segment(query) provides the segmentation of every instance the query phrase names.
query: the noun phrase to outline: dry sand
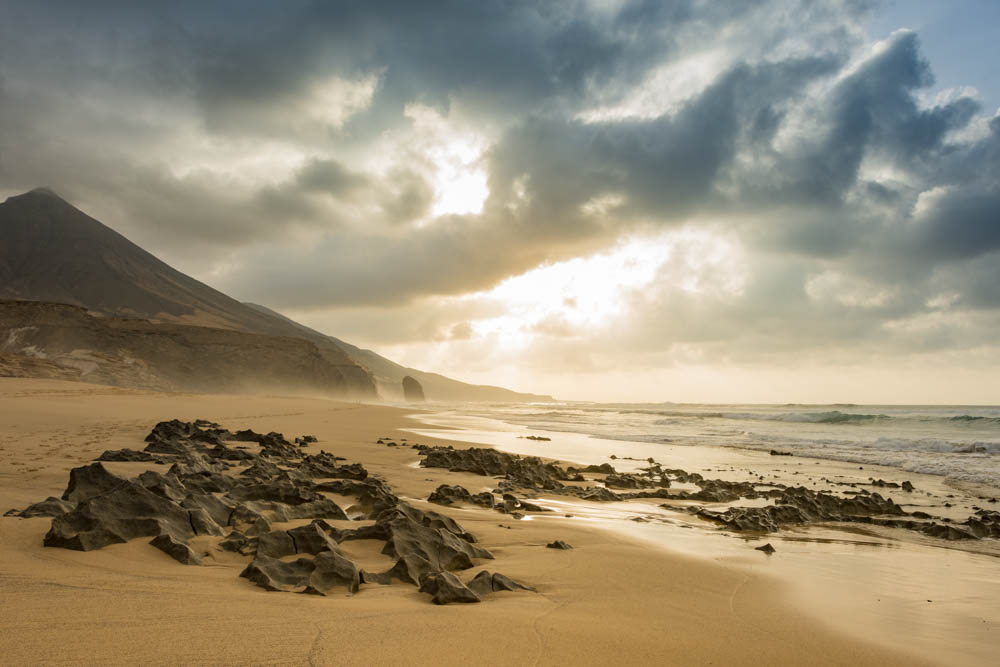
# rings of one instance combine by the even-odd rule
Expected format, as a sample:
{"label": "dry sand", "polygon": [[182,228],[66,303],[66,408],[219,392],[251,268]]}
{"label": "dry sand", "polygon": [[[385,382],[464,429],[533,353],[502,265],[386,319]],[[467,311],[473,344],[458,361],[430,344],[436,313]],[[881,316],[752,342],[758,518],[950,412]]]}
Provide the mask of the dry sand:
{"label": "dry sand", "polygon": [[[821,620],[822,600],[816,600],[817,615],[804,615],[775,580],[738,567],[661,550],[627,536],[572,521],[516,521],[492,511],[433,507],[460,520],[497,558],[463,574],[463,579],[482,569],[501,572],[538,588],[539,593],[500,593],[481,604],[436,606],[410,585],[363,585],[359,594],[325,598],[264,591],[237,576],[247,559],[221,553],[202,568],[182,566],[141,539],[87,553],[42,547],[49,519],[0,518],[0,661],[6,664],[488,664],[583,664],[774,665],[789,664],[874,665],[927,665],[920,657],[894,652],[832,629]],[[0,509],[21,508],[64,490],[69,469],[89,462],[106,449],[139,448],[152,425],[161,420],[207,418],[227,427],[317,435],[319,447],[363,464],[420,508],[429,492],[440,483],[460,483],[475,491],[489,483],[482,477],[414,467],[418,459],[412,449],[375,446],[377,437],[416,426],[403,409],[298,398],[162,394],[56,381],[0,378]],[[350,555],[373,567],[389,561],[371,545],[353,543]],[[543,545],[558,537],[578,547],[570,551],[547,550]],[[150,464],[107,464],[117,472],[136,474]]]}

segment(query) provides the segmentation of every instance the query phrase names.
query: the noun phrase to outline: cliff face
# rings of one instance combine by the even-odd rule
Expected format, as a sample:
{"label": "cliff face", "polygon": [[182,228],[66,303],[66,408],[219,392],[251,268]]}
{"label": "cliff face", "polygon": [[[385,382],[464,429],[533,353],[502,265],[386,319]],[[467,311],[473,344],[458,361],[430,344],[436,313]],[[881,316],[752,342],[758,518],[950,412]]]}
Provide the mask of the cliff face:
{"label": "cliff face", "polygon": [[84,308],[62,304],[20,301],[4,301],[0,303],[0,374],[7,375],[71,379],[111,385],[172,391],[252,393],[269,392],[310,394],[351,398],[376,398],[375,387],[370,375],[337,350],[323,350],[303,339],[255,334],[214,328],[152,323],[145,320],[110,318],[88,313]]}
{"label": "cliff face", "polygon": [[402,380],[402,388],[405,400],[409,402],[422,402],[426,399],[422,388],[419,382],[411,376],[405,376]]}
{"label": "cliff face", "polygon": [[[428,401],[545,401],[552,397],[518,393],[504,388],[463,383],[443,376],[405,367],[372,352],[308,328],[263,307],[240,302],[176,270],[48,190],[41,188],[0,202],[0,300],[24,300],[70,304],[85,308],[88,312],[120,318],[140,318],[151,320],[144,325],[129,324],[134,335],[130,340],[136,355],[151,354],[156,350],[138,345],[138,331],[142,329],[147,337],[165,337],[179,325],[187,325],[182,339],[189,345],[216,345],[215,356],[228,358],[226,375],[236,377],[235,365],[240,362],[238,341],[257,341],[250,346],[261,356],[243,355],[249,366],[240,377],[249,377],[258,366],[273,366],[284,357],[277,350],[277,343],[262,345],[259,339],[191,331],[197,328],[280,337],[290,349],[311,350],[322,360],[319,368],[334,367],[352,392],[369,385],[390,401],[403,399],[401,379],[409,374],[421,384]],[[23,356],[21,360],[0,365],[0,374],[58,372],[44,358]],[[138,355],[113,373],[118,382],[134,375],[146,358]],[[326,371],[301,369],[303,382],[314,383]],[[166,364],[158,362],[157,382],[171,381]],[[123,325],[106,320],[101,333],[121,332]],[[96,332],[91,332],[87,349],[102,348]],[[13,325],[0,318],[0,336]],[[93,370],[86,378],[95,382],[102,371]],[[100,367],[110,369],[115,357],[108,357]],[[80,335],[88,327],[75,326],[73,335]],[[65,351],[53,352],[68,362]],[[193,356],[204,361],[205,354],[192,352]]]}

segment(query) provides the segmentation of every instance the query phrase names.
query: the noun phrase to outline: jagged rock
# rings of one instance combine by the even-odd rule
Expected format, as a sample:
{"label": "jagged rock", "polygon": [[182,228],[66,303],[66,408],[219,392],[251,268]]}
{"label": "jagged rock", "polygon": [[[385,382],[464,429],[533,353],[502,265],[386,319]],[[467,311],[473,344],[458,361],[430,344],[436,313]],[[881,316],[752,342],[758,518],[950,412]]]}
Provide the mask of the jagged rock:
{"label": "jagged rock", "polygon": [[293,539],[288,532],[281,530],[276,530],[260,535],[258,539],[256,553],[258,557],[267,557],[277,559],[298,553]]}
{"label": "jagged rock", "polygon": [[22,518],[49,517],[55,517],[60,516],[72,510],[74,506],[72,503],[50,496],[45,500],[31,505],[20,511],[16,510],[12,510],[4,515],[16,516]]}
{"label": "jagged rock", "polygon": [[419,591],[431,594],[433,603],[441,605],[452,603],[476,603],[481,602],[480,597],[466,586],[454,574],[440,571],[423,575],[420,579]]}
{"label": "jagged rock", "polygon": [[803,487],[795,487],[782,490],[775,506],[748,508],[730,508],[720,513],[703,509],[695,510],[699,516],[720,523],[733,530],[746,531],[775,532],[783,525],[802,524],[824,521],[857,521],[880,515],[905,515],[904,511],[890,499],[885,499],[880,494],[858,495],[853,497],[841,498],[828,493],[812,491]]}
{"label": "jagged rock", "polygon": [[465,502],[472,503],[472,497],[470,492],[463,487],[458,485],[441,485],[429,495],[428,501],[438,504],[445,505],[449,505],[455,502]]}
{"label": "jagged rock", "polygon": [[[630,474],[620,474],[617,473],[606,475],[604,482],[608,488],[633,489],[637,489],[652,488],[660,485],[649,479]],[[663,479],[662,486],[669,486],[669,480]]]}
{"label": "jagged rock", "polygon": [[514,510],[540,512],[548,512],[553,511],[549,509],[519,498],[509,493],[503,493],[503,505],[497,505],[496,508],[504,512],[511,513],[516,512]]}
{"label": "jagged rock", "polygon": [[763,552],[769,555],[776,552],[776,550],[769,542],[763,545],[755,548],[755,549]]}
{"label": "jagged rock", "polygon": [[487,448],[472,448],[461,450],[440,447],[422,451],[424,458],[420,466],[431,468],[445,468],[454,472],[469,472],[486,476],[503,476],[521,486],[536,489],[558,489],[564,487],[560,480],[569,480],[569,474],[556,464],[546,463],[537,457],[523,457]]}
{"label": "jagged rock", "polygon": [[74,510],[53,519],[52,525],[44,540],[44,545],[87,551],[115,543],[122,543],[136,537],[152,537],[166,533],[183,542],[194,535],[190,514],[174,503],[154,494],[138,484],[122,480],[123,484],[78,504]]}
{"label": "jagged rock", "polygon": [[617,470],[608,463],[604,463],[599,465],[590,465],[580,468],[568,467],[566,471],[573,472],[585,472],[603,474],[616,474]]}
{"label": "jagged rock", "polygon": [[228,496],[238,501],[270,501],[290,505],[297,505],[322,499],[324,497],[310,484],[288,480],[247,483],[242,481],[228,492]]}
{"label": "jagged rock", "polygon": [[151,462],[155,460],[149,453],[126,448],[118,450],[105,450],[95,461],[114,462]]}
{"label": "jagged rock", "polygon": [[295,551],[295,553],[316,555],[324,551],[340,552],[336,544],[322,528],[325,523],[314,521],[313,523],[288,530],[287,534],[291,537]]}
{"label": "jagged rock", "polygon": [[901,487],[903,491],[912,492],[914,491],[914,487],[911,482],[907,480],[902,483]]}
{"label": "jagged rock", "polygon": [[[430,572],[467,569],[473,566],[473,558],[494,558],[490,552],[474,545],[444,527],[429,527],[413,517],[427,518],[415,508],[404,508],[398,507],[386,512],[378,521],[386,527],[389,537],[383,550],[384,554],[403,560],[410,580],[419,583],[420,575]],[[417,557],[419,561],[406,559],[405,557]]]}
{"label": "jagged rock", "polygon": [[184,486],[176,476],[170,475],[165,475],[155,471],[144,471],[137,478],[138,483],[153,493],[166,499],[176,502],[182,501],[188,494]]}
{"label": "jagged rock", "polygon": [[700,486],[700,490],[696,492],[680,492],[675,495],[675,499],[696,500],[704,502],[723,503],[732,502],[741,498],[756,498],[761,496],[754,484],[745,481],[733,482],[722,480],[708,480],[701,478],[696,483]]}
{"label": "jagged rock", "polygon": [[249,555],[256,550],[256,540],[248,537],[237,531],[233,531],[223,540],[219,543],[219,547],[226,551]]}
{"label": "jagged rock", "polygon": [[621,500],[615,493],[604,487],[590,487],[592,488],[582,489],[576,495],[583,500],[596,501],[617,501]]}
{"label": "jagged rock", "polygon": [[61,498],[72,503],[78,503],[111,491],[129,483],[126,479],[107,471],[101,463],[96,462],[85,466],[74,468],[70,471],[70,477],[68,485]]}
{"label": "jagged rock", "polygon": [[270,524],[262,514],[248,504],[239,504],[233,510],[227,520],[227,525],[232,527],[237,531],[251,537],[260,535],[270,531]]}
{"label": "jagged rock", "polygon": [[387,573],[373,573],[363,570],[360,573],[360,583],[373,583],[381,585],[391,585],[391,576]]}
{"label": "jagged rock", "polygon": [[551,438],[542,436],[528,435],[525,439],[536,441],[551,441]]}
{"label": "jagged rock", "polygon": [[770,449],[770,455],[773,456],[793,456],[793,452],[788,452],[776,450],[772,449],[771,451]]}
{"label": "jagged rock", "polygon": [[410,376],[405,376],[402,380],[402,387],[405,401],[410,402],[421,402],[425,401],[425,396],[422,388],[419,382],[414,378]]}
{"label": "jagged rock", "polygon": [[190,511],[200,511],[205,513],[217,527],[227,526],[233,513],[234,507],[224,503],[221,499],[214,495],[210,494],[188,494],[180,502],[181,507]]}
{"label": "jagged rock", "polygon": [[471,580],[466,584],[467,588],[481,598],[493,592],[502,591],[516,591],[523,590],[533,592],[538,592],[535,588],[526,586],[514,581],[502,574],[498,573],[492,574],[485,570],[480,572]]}
{"label": "jagged rock", "polygon": [[333,552],[327,551],[319,553],[313,558],[301,558],[291,562],[287,562],[259,555],[244,569],[240,576],[248,579],[257,585],[269,591],[307,592],[317,594],[326,594],[335,588],[342,586],[352,593],[357,592],[360,582],[360,578],[357,569],[349,560]]}
{"label": "jagged rock", "polygon": [[323,497],[317,500],[302,504],[289,506],[284,509],[285,520],[306,519],[317,519],[348,520],[348,516],[340,506],[327,498]]}
{"label": "jagged rock", "polygon": [[317,553],[314,559],[315,568],[309,580],[309,586],[318,591],[325,594],[337,587],[345,587],[350,593],[357,593],[360,582],[360,576],[357,568],[352,562],[336,551],[322,551]]}
{"label": "jagged rock", "polygon": [[556,540],[546,545],[547,549],[548,548],[563,550],[568,550],[573,548],[572,546],[565,542],[561,540]]}
{"label": "jagged rock", "polygon": [[166,533],[153,538],[150,542],[151,545],[159,549],[181,563],[187,565],[201,565],[201,560],[190,548],[187,544],[176,540]]}

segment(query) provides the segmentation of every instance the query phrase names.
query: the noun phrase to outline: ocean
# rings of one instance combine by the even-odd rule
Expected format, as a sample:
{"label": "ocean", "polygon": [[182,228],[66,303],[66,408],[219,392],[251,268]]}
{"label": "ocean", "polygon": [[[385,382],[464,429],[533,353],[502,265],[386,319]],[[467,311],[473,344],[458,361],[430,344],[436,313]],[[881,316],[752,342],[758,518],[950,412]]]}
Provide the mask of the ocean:
{"label": "ocean", "polygon": [[657,444],[729,447],[759,450],[774,450],[815,458],[889,466],[905,471],[945,476],[953,481],[1000,488],[1000,406],[835,405],[673,404],[612,404],[568,402],[536,404],[465,404],[460,412],[520,425],[539,432],[572,432],[608,440]]}

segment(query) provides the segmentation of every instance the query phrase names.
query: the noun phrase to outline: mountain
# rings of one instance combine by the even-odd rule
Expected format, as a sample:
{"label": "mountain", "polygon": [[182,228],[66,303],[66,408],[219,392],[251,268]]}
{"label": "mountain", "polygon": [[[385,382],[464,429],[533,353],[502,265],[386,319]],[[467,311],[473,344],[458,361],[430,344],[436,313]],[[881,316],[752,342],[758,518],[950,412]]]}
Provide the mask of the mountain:
{"label": "mountain", "polygon": [[[303,370],[302,380],[311,387],[325,377],[334,393],[371,396],[376,388],[384,398],[402,399],[402,377],[412,375],[422,384],[428,400],[531,401],[552,400],[545,396],[523,394],[497,387],[466,384],[435,374],[404,367],[369,351],[305,327],[265,307],[240,302],[176,270],[106,226],[77,209],[47,188],[38,188],[0,203],[0,299],[67,304],[84,309],[70,316],[69,311],[6,307],[0,311],[7,318],[16,317],[23,329],[32,316],[40,318],[38,326],[62,328],[62,337],[46,334],[47,345],[58,339],[64,343],[79,335],[92,346],[103,339],[96,332],[101,330],[112,339],[136,337],[132,344],[137,354],[153,354],[139,343],[142,326],[85,320],[80,317],[140,318],[187,341],[188,346],[211,339],[219,345],[224,335],[193,331],[202,328],[300,340],[312,345],[325,370],[315,377]],[[278,342],[232,335],[224,339],[231,353],[243,343],[258,350],[278,350]],[[177,386],[167,379],[166,365],[177,358],[163,349],[156,377],[169,386]],[[239,355],[230,354],[226,373],[237,386]],[[18,369],[41,368],[42,361],[36,356],[29,365],[19,361]],[[13,326],[6,319],[0,319],[0,337]],[[19,340],[25,346],[27,333],[21,332]],[[308,355],[304,348],[298,352],[304,360]],[[65,350],[54,354],[65,360]],[[110,356],[104,365],[114,364]]]}
{"label": "mountain", "polygon": [[371,399],[377,396],[374,380],[369,373],[337,349],[325,350],[305,339],[249,333],[236,330],[152,322],[148,320],[108,317],[73,305],[33,301],[0,301],[0,375],[78,380],[101,384],[159,390],[228,393],[285,393]]}
{"label": "mountain", "polygon": [[403,400],[402,379],[408,375],[417,379],[422,387],[427,400],[446,401],[536,402],[549,402],[553,400],[552,396],[518,392],[489,385],[475,385],[453,380],[442,375],[405,367],[370,350],[360,348],[336,338],[313,330],[261,305],[247,303],[246,305],[260,312],[282,320],[298,329],[301,335],[314,340],[318,337],[333,343],[342,349],[353,359],[371,372],[383,397],[395,400]]}

